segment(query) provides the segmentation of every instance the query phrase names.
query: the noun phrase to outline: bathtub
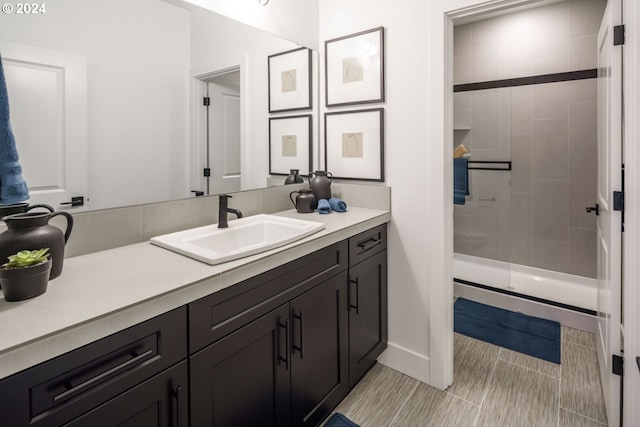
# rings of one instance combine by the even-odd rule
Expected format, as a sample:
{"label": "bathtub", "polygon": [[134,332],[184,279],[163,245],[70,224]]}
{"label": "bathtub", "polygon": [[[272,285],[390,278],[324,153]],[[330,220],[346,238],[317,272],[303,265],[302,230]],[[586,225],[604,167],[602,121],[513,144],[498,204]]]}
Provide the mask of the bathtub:
{"label": "bathtub", "polygon": [[594,279],[499,261],[455,253],[453,263],[453,273],[455,283],[454,295],[511,310],[559,321],[564,324],[588,330],[592,330],[594,314],[597,310],[597,285]]}

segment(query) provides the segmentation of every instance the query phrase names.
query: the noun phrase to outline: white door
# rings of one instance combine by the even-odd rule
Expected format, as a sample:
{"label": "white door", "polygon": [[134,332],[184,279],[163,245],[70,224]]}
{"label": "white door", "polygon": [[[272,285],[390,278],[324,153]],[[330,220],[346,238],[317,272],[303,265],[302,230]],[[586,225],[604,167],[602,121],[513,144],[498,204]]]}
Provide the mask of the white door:
{"label": "white door", "polygon": [[[0,42],[0,46],[9,96],[10,117],[25,181],[29,188],[31,204],[45,203],[57,210],[62,209],[84,210],[87,206],[87,84],[86,58],[76,55],[7,42]],[[73,197],[78,201],[81,196],[84,204],[70,204]]]}
{"label": "white door", "polygon": [[209,194],[217,194],[241,191],[241,150],[240,109],[239,72],[235,72],[216,77],[207,82],[208,94],[210,100],[208,125],[209,129],[208,152],[210,172],[209,185]]}
{"label": "white door", "polygon": [[622,96],[621,89],[622,57],[622,46],[614,46],[613,33],[613,26],[621,23],[621,0],[609,0],[598,36],[598,181],[597,200],[599,211],[597,222],[597,247],[598,320],[598,357],[609,426],[620,426],[620,381],[621,377],[612,373],[612,356],[621,355],[621,212],[614,210],[613,192],[622,190],[621,166],[622,162]]}

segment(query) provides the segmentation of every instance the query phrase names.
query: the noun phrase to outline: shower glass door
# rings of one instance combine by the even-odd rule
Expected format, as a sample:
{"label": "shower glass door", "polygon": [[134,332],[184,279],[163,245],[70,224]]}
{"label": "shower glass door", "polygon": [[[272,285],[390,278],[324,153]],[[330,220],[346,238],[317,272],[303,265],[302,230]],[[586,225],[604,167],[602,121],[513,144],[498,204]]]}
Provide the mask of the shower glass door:
{"label": "shower glass door", "polygon": [[491,286],[505,288],[510,287],[510,269],[505,263],[511,262],[511,213],[512,207],[510,182],[511,174],[511,88],[501,88],[460,92],[454,93],[454,150],[462,151],[469,150],[462,157],[467,159],[469,183],[469,193],[464,204],[454,204],[454,250],[456,254],[454,268],[456,278],[479,283],[478,269],[471,265],[480,262],[491,271]]}

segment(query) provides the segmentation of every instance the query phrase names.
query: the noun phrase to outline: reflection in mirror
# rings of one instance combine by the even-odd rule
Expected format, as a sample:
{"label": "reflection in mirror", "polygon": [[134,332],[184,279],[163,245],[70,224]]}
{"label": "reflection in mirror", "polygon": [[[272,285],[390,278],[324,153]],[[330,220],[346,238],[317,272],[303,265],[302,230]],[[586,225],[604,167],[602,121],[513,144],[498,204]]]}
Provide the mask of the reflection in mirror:
{"label": "reflection in mirror", "polygon": [[[294,43],[191,5],[159,0],[57,0],[47,5],[46,14],[25,16],[3,15],[0,19],[0,48],[7,78],[12,121],[25,178],[30,186],[32,203],[46,203],[58,208],[73,197],[84,196],[85,204],[72,210],[100,209],[190,197],[193,191],[202,191],[206,194],[259,188],[268,185],[268,116],[267,59],[269,55],[299,47]],[[203,176],[207,166],[212,170],[208,181]],[[203,94],[210,98],[209,110],[204,105]],[[234,141],[226,145],[217,140]]]}

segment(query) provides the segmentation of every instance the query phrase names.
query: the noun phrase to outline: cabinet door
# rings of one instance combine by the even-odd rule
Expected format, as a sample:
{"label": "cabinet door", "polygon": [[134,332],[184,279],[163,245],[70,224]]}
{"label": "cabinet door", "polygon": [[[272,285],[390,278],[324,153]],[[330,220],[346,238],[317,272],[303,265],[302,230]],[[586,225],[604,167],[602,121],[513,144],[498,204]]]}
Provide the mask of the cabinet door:
{"label": "cabinet door", "polygon": [[291,348],[292,419],[293,426],[316,426],[323,420],[348,392],[348,335],[347,275],[343,272],[296,298],[290,302],[292,329]]}
{"label": "cabinet door", "polygon": [[183,362],[161,373],[89,412],[64,425],[68,427],[82,427],[86,426],[101,427],[187,427],[188,423],[188,386],[187,361]]}
{"label": "cabinet door", "polygon": [[245,426],[278,427],[290,426],[290,357],[288,353],[289,327],[289,315],[288,304],[284,304],[190,357],[191,403],[191,426],[238,427]]}
{"label": "cabinet door", "polygon": [[352,388],[373,365],[378,357],[387,346],[387,273],[386,250],[365,260],[350,269],[349,274],[349,335],[350,339],[349,362],[349,383]]}

